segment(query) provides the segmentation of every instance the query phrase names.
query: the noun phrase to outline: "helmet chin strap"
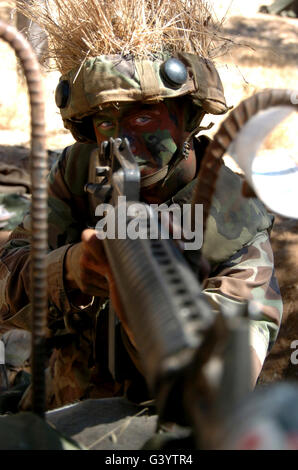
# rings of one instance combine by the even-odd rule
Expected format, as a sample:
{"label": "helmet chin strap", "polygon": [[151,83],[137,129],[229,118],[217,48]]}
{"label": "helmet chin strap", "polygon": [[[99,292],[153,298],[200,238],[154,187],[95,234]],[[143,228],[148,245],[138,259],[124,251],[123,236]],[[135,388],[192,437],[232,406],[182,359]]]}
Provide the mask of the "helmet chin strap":
{"label": "helmet chin strap", "polygon": [[165,178],[168,172],[168,165],[166,165],[152,174],[141,177],[141,188],[144,188],[152,185]]}

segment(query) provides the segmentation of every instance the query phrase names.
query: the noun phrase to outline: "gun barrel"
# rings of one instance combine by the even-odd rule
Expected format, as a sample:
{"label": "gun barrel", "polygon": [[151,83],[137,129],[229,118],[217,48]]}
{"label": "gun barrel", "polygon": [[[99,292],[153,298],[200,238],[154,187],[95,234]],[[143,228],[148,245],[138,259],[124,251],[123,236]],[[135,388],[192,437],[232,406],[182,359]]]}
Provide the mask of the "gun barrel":
{"label": "gun barrel", "polygon": [[143,364],[146,379],[150,388],[155,392],[160,380],[175,373],[188,363],[202,341],[205,333],[213,323],[214,317],[208,305],[200,294],[201,290],[198,280],[190,270],[186,261],[172,240],[160,239],[109,239],[104,240],[105,249],[116,283],[129,325],[133,333]]}

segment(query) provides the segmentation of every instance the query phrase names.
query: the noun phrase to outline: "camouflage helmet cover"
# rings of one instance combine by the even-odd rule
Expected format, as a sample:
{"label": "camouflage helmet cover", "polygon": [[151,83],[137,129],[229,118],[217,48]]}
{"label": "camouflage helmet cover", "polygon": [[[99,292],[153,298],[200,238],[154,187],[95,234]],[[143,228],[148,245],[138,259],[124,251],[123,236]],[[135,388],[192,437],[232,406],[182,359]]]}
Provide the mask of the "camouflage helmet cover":
{"label": "camouflage helmet cover", "polygon": [[225,99],[221,80],[213,63],[209,60],[194,54],[182,52],[176,54],[175,58],[178,62],[178,67],[185,71],[185,78],[182,83],[177,84],[172,82],[164,72],[164,66],[171,57],[165,54],[154,60],[144,59],[135,59],[131,57],[123,57],[119,55],[105,56],[99,56],[89,59],[79,67],[62,76],[56,91],[56,102],[60,110],[65,127],[71,131],[75,139],[81,142],[89,142],[94,140],[92,131],[90,135],[90,125],[86,126],[86,117],[91,116],[105,105],[112,103],[139,101],[147,103],[157,102],[169,98],[176,98],[189,95],[196,110],[200,110],[202,116],[206,113],[217,114],[224,114],[228,109]]}

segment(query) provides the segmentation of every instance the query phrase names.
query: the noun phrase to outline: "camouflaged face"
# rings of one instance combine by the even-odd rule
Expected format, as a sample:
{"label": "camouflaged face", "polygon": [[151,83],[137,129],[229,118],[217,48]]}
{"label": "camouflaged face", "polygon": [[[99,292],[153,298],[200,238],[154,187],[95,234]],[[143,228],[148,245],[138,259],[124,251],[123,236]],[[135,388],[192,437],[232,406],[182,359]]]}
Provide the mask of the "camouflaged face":
{"label": "camouflaged face", "polygon": [[212,62],[199,56],[187,53],[181,53],[176,56],[184,65],[187,71],[187,80],[178,88],[172,87],[163,77],[162,66],[169,57],[165,55],[162,59],[150,60],[135,60],[131,58],[125,59],[118,56],[99,56],[88,60],[79,68],[71,71],[60,78],[69,85],[68,100],[59,108],[66,128],[70,129],[76,139],[83,141],[77,130],[80,126],[79,120],[95,113],[106,104],[115,103],[140,101],[145,102],[157,102],[164,99],[173,98],[190,95],[194,105],[201,108],[205,113],[218,114],[225,113],[228,109],[226,103],[220,78]]}

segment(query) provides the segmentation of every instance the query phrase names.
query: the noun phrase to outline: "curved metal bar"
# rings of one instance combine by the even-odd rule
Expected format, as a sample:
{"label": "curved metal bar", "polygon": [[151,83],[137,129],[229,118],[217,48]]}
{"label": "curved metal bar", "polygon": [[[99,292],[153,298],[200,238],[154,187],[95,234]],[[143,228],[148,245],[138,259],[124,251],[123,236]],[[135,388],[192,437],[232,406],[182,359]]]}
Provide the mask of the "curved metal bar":
{"label": "curved metal bar", "polygon": [[46,256],[48,247],[47,236],[47,185],[46,181],[47,169],[47,154],[45,148],[45,136],[44,101],[41,75],[36,57],[28,42],[16,29],[0,21],[0,37],[9,43],[14,50],[22,65],[27,83],[30,100],[31,114],[31,145],[30,164],[32,187],[31,226],[31,288],[32,323],[32,373],[33,411],[40,416],[44,416],[45,404],[44,351],[47,304],[47,281]]}
{"label": "curved metal bar", "polygon": [[[207,149],[201,165],[192,204],[193,209],[195,204],[203,204],[203,216],[204,234],[213,196],[215,191],[218,175],[223,162],[222,158],[237,134],[251,117],[259,112],[272,107],[286,105],[298,109],[298,105],[293,103],[291,97],[294,90],[282,89],[267,89],[256,94],[241,102],[229,115],[223,122]],[[192,215],[192,223],[194,223],[194,218]]]}

